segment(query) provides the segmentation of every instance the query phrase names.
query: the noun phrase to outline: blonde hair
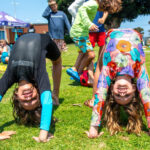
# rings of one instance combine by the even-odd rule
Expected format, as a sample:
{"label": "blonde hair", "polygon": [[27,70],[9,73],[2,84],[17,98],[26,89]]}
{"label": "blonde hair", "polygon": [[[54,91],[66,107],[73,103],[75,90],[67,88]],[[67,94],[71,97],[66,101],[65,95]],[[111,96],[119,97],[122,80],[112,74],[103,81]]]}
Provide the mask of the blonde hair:
{"label": "blonde hair", "polygon": [[[110,133],[110,135],[113,135],[121,131],[122,131],[122,129],[120,125],[119,119],[120,117],[120,113],[121,105],[117,104],[114,99],[109,88],[109,93],[105,104],[104,119],[106,126]],[[122,106],[127,114],[128,114],[128,123],[126,129],[128,133],[134,133],[138,135],[140,135],[142,126],[142,105],[140,100],[138,96],[137,97],[133,97],[132,101],[128,104],[124,106]]]}

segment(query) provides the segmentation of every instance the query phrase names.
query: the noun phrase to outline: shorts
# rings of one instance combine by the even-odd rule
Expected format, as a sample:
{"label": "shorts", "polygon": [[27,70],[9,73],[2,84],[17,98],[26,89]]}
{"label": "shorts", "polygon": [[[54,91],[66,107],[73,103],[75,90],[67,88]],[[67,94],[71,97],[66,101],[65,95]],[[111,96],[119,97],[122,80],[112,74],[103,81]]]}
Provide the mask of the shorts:
{"label": "shorts", "polygon": [[8,52],[2,52],[1,58],[1,62],[2,60],[3,64],[7,64],[5,60],[6,57],[8,57]]}
{"label": "shorts", "polygon": [[106,36],[105,32],[90,32],[89,35],[90,42],[91,42],[93,47],[95,47],[95,43],[97,43],[99,47],[104,45],[105,44],[105,40]]}
{"label": "shorts", "polygon": [[60,52],[65,51],[67,51],[67,49],[65,41],[62,39],[53,39],[53,40],[56,44],[57,46],[60,51]]}
{"label": "shorts", "polygon": [[91,42],[90,42],[88,37],[78,37],[80,38],[76,37],[73,37],[72,40],[73,40],[75,44],[80,50],[81,51],[84,53],[86,53],[88,51],[92,51],[93,49]]}

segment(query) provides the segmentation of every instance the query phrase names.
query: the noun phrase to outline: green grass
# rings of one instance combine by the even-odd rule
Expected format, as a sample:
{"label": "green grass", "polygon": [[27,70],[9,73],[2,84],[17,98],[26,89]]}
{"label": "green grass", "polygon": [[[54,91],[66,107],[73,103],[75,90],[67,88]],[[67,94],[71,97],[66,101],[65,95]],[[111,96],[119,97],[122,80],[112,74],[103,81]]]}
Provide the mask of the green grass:
{"label": "green grass", "polygon": [[[81,86],[77,83],[69,79],[69,77],[66,73],[66,69],[74,65],[77,56],[77,52],[74,45],[68,45],[69,49],[68,52],[62,54],[63,64],[62,76],[60,92],[60,103],[61,103],[59,107],[54,107],[54,111],[53,115],[59,120],[55,125],[55,127],[51,127],[50,132],[54,133],[54,138],[47,143],[36,143],[32,138],[32,136],[38,136],[39,132],[39,128],[35,127],[28,127],[17,125],[14,121],[12,114],[12,109],[10,99],[12,95],[12,92],[15,86],[11,87],[7,92],[4,97],[0,105],[0,133],[4,130],[13,130],[17,132],[17,134],[13,135],[11,139],[3,141],[0,141],[0,149],[5,150],[45,150],[49,149],[62,150],[100,150],[98,149],[107,150],[150,150],[150,137],[143,132],[140,137],[139,137],[134,134],[127,134],[125,131],[114,136],[110,136],[108,132],[104,126],[101,130],[105,132],[100,138],[94,139],[88,139],[84,131],[89,130],[92,109],[88,108],[83,105],[84,101],[91,98],[92,94],[92,88],[84,87]],[[146,63],[149,74],[150,74],[150,53],[146,53]],[[51,66],[51,62],[47,59],[47,68],[49,75],[51,83],[52,85]],[[143,115],[144,126],[147,131],[147,126],[146,121]],[[81,104],[81,107],[77,106],[73,106],[72,104]],[[98,48],[96,48],[96,53],[98,53]],[[0,72],[0,76],[2,76],[3,72]]]}

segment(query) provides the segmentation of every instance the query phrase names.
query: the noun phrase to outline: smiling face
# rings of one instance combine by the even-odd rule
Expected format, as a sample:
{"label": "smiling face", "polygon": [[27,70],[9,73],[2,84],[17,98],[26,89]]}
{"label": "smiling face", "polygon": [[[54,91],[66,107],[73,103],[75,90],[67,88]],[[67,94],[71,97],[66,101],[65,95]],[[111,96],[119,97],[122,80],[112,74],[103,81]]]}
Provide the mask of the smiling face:
{"label": "smiling face", "polygon": [[27,110],[33,110],[39,106],[40,105],[40,101],[39,96],[37,89],[33,86],[34,85],[26,81],[23,80],[19,82],[18,91],[14,94],[16,94],[18,100],[23,108]]}
{"label": "smiling face", "polygon": [[114,98],[117,103],[121,105],[125,105],[129,103],[132,99],[134,96],[135,90],[136,92],[136,87],[135,85],[131,83],[131,78],[128,76],[118,76],[115,82],[112,86],[111,88],[113,95]]}

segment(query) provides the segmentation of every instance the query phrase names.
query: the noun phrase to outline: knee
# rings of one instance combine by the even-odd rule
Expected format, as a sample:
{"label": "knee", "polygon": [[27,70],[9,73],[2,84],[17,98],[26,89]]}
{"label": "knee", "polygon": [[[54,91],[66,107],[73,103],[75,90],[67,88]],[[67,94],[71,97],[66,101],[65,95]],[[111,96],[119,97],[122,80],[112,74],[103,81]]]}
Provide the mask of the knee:
{"label": "knee", "polygon": [[88,55],[89,59],[94,59],[95,58],[95,54],[94,51],[90,51],[89,53],[88,51]]}

